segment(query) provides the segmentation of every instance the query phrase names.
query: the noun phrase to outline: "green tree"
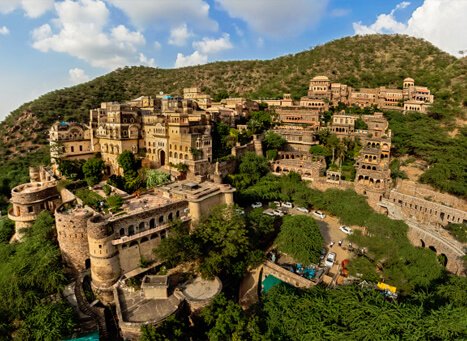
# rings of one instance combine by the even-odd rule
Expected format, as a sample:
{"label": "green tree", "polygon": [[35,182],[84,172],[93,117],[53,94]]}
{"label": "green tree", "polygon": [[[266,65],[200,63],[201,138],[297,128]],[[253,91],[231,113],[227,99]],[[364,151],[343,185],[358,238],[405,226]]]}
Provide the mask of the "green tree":
{"label": "green tree", "polygon": [[6,217],[0,217],[0,243],[8,243],[14,233],[14,229],[15,225],[14,222]]}
{"label": "green tree", "polygon": [[266,111],[256,111],[252,112],[249,120],[247,124],[248,129],[254,134],[257,134],[269,129],[272,125],[273,119],[271,113]]}
{"label": "green tree", "polygon": [[59,169],[60,173],[67,178],[74,180],[79,179],[83,179],[84,175],[82,169],[82,168],[84,161],[82,160],[70,160],[61,159],[58,161]]}
{"label": "green tree", "polygon": [[331,154],[329,150],[322,145],[313,145],[315,146],[311,146],[309,152],[314,155],[319,156],[330,156]]}
{"label": "green tree", "polygon": [[208,339],[213,341],[236,340],[243,340],[250,339],[249,330],[247,327],[248,323],[247,317],[240,306],[236,303],[230,300],[227,300],[225,296],[221,294],[216,297],[212,303],[201,311],[201,317],[208,327],[208,331],[207,335]]}
{"label": "green tree", "polygon": [[62,339],[66,336],[71,335],[75,326],[75,318],[73,308],[65,303],[49,303],[45,304],[37,304],[34,308],[28,315],[18,332],[18,339],[25,340],[50,340],[50,341]]}
{"label": "green tree", "polygon": [[364,120],[360,117],[356,119],[355,124],[355,129],[362,130],[367,130],[368,128],[368,126]]}
{"label": "green tree", "polygon": [[187,321],[178,317],[171,315],[165,320],[161,323],[156,326],[150,325],[141,325],[141,334],[140,341],[160,341],[183,340],[189,338],[188,326]]}
{"label": "green tree", "polygon": [[146,172],[146,185],[147,189],[156,187],[161,186],[170,182],[170,174],[163,172],[159,170],[151,169],[147,169]]}
{"label": "green tree", "polygon": [[103,171],[105,166],[105,165],[104,161],[100,158],[98,158],[94,157],[94,158],[89,159],[83,164],[82,169],[85,179],[89,186],[92,186],[96,184],[101,180]]}
{"label": "green tree", "polygon": [[265,135],[263,140],[263,144],[264,144],[266,150],[281,150],[284,145],[285,145],[287,141],[280,135],[272,131],[268,131]]}
{"label": "green tree", "polygon": [[125,178],[136,178],[137,176],[138,164],[133,153],[127,150],[125,151],[124,151],[118,156],[117,161],[120,167],[123,169]]}
{"label": "green tree", "polygon": [[295,216],[288,216],[284,217],[282,226],[276,241],[279,250],[288,254],[294,258],[298,262],[306,264],[317,263],[319,260],[321,250],[324,243],[324,240],[314,219],[310,217],[302,215]]}
{"label": "green tree", "polygon": [[221,205],[213,208],[209,216],[203,219],[194,230],[193,235],[202,253],[200,267],[200,271],[204,277],[210,277],[220,275],[224,275],[233,278],[240,278],[243,274],[247,266],[247,260],[250,250],[250,245],[248,237],[248,232],[245,221],[242,215],[231,206]]}
{"label": "green tree", "polygon": [[200,246],[195,239],[189,233],[189,229],[187,225],[179,220],[172,223],[169,236],[161,241],[158,247],[153,250],[158,259],[166,263],[170,266],[175,266],[181,263],[197,259],[201,254]]}
{"label": "green tree", "polygon": [[253,245],[260,245],[268,240],[267,236],[269,236],[273,233],[275,229],[274,225],[275,221],[275,218],[270,216],[263,213],[263,209],[259,208],[250,211],[248,214],[246,219],[249,233],[249,237]]}
{"label": "green tree", "polygon": [[111,195],[113,196],[109,196],[106,200],[107,205],[111,211],[115,213],[116,212],[120,211],[124,201],[122,197],[118,195]]}
{"label": "green tree", "polygon": [[258,156],[253,152],[247,152],[241,159],[239,167],[239,172],[231,177],[232,181],[234,185],[237,189],[242,189],[247,187],[255,183],[261,179],[265,175],[269,172],[269,166],[268,162],[264,157]]}

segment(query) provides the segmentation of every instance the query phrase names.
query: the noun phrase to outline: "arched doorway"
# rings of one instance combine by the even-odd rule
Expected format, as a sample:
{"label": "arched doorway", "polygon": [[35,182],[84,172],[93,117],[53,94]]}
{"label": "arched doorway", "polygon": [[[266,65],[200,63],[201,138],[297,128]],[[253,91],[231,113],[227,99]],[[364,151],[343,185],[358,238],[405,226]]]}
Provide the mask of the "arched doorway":
{"label": "arched doorway", "polygon": [[433,246],[429,246],[429,249],[436,253],[437,253],[437,251],[435,247]]}
{"label": "arched doorway", "polygon": [[163,166],[165,165],[165,151],[161,150],[160,149],[159,157],[160,165]]}
{"label": "arched doorway", "polygon": [[440,263],[441,264],[445,267],[446,267],[448,260],[447,256],[445,255],[447,254],[442,253],[441,254],[437,256],[438,260]]}
{"label": "arched doorway", "polygon": [[85,261],[85,269],[90,269],[91,263],[89,258],[88,257]]}
{"label": "arched doorway", "polygon": [[421,247],[425,248],[425,244],[424,240],[420,239],[421,245]]}

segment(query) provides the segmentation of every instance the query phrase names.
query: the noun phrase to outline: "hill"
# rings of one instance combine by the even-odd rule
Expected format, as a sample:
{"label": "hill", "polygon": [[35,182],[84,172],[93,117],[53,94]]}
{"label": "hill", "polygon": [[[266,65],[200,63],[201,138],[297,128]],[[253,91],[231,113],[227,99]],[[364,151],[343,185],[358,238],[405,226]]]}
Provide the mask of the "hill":
{"label": "hill", "polygon": [[182,88],[196,85],[216,99],[231,96],[243,96],[251,98],[278,98],[284,93],[290,93],[296,98],[306,94],[309,81],[316,74],[326,74],[330,79],[348,84],[354,87],[372,87],[384,85],[400,86],[403,78],[411,76],[420,84],[430,87],[437,99],[431,116],[449,128],[453,127],[454,118],[464,114],[467,101],[466,58],[458,59],[440,50],[424,40],[402,35],[371,35],[348,37],[330,42],[307,51],[270,60],[219,62],[177,69],[164,69],[144,67],[124,67],[86,83],[48,93],[31,102],[24,104],[10,114],[0,125],[0,158],[3,162],[0,166],[0,195],[8,195],[10,188],[20,182],[27,180],[27,164],[47,161],[47,129],[57,119],[66,120],[87,121],[88,109],[99,106],[102,101],[123,101],[142,95],[155,95],[162,91],[173,94],[181,94]]}

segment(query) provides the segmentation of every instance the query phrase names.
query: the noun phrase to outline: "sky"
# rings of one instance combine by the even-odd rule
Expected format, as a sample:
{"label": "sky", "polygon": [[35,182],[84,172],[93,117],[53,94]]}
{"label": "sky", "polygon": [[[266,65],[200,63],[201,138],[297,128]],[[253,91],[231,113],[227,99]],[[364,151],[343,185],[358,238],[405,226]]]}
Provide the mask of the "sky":
{"label": "sky", "polygon": [[174,68],[223,60],[268,59],[305,50],[338,38],[359,34],[386,33],[402,33],[426,39],[441,49],[457,57],[464,51],[467,56],[467,0],[414,0],[410,1],[378,0],[59,0],[0,0],[0,121],[21,104],[52,90],[64,88],[90,80],[123,66],[142,65],[164,68]]}

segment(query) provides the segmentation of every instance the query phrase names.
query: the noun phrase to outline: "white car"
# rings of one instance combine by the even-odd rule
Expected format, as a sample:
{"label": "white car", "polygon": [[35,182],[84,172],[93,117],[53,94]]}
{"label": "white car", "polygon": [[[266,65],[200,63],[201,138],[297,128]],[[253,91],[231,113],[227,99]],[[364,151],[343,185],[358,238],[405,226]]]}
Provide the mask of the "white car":
{"label": "white car", "polygon": [[277,206],[275,207],[280,207],[281,206],[281,202],[277,201],[273,201],[273,203]]}
{"label": "white car", "polygon": [[320,211],[316,210],[318,211],[314,211],[313,214],[318,217],[322,219],[323,219],[327,216],[325,214]]}
{"label": "white car", "polygon": [[273,214],[277,216],[281,216],[280,217],[284,216],[284,213],[281,211],[277,209],[276,209],[272,211]]}
{"label": "white car", "polygon": [[250,207],[255,208],[259,208],[263,206],[261,202],[256,202],[250,205],[252,206]]}
{"label": "white car", "polygon": [[288,202],[284,202],[280,205],[283,207],[289,208],[293,208],[293,207],[292,203]]}
{"label": "white car", "polygon": [[303,213],[307,213],[309,212],[307,208],[301,207],[296,207],[296,210]]}
{"label": "white car", "polygon": [[325,266],[331,268],[333,265],[336,259],[336,253],[332,252],[329,252],[325,259]]}
{"label": "white car", "polygon": [[276,217],[276,215],[273,210],[268,209],[264,211],[263,210],[263,214],[274,217],[275,215]]}
{"label": "white car", "polygon": [[351,235],[353,233],[352,229],[347,226],[343,225],[344,226],[340,226],[339,229],[339,230],[346,234]]}

